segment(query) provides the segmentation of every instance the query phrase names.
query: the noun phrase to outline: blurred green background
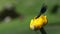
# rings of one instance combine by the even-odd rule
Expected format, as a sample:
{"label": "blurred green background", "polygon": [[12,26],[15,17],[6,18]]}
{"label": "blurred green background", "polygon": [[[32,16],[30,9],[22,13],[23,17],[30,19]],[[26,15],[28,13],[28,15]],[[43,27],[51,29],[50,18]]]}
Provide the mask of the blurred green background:
{"label": "blurred green background", "polygon": [[[41,7],[43,4],[44,2],[48,7],[48,9],[46,13],[44,14],[47,15],[48,21],[48,23],[45,27],[45,31],[46,29],[47,34],[60,34],[60,9],[57,14],[51,14],[50,12],[51,10],[50,9],[56,4],[60,4],[60,0],[0,0],[0,10],[2,11],[3,10],[3,6],[7,3],[11,3],[15,5],[16,7],[16,9],[18,13],[22,13],[24,15],[24,19],[22,20],[21,20],[18,18],[15,19],[8,23],[2,22],[1,23],[3,24],[0,24],[0,34],[38,34],[35,32],[30,30],[29,27],[30,20],[35,16],[38,15],[39,11],[40,11]],[[39,30],[38,33],[39,34],[40,34]]]}

